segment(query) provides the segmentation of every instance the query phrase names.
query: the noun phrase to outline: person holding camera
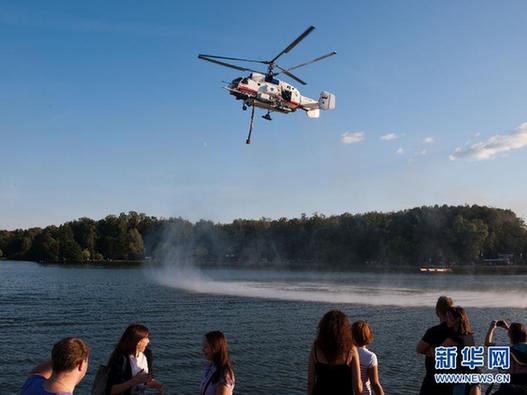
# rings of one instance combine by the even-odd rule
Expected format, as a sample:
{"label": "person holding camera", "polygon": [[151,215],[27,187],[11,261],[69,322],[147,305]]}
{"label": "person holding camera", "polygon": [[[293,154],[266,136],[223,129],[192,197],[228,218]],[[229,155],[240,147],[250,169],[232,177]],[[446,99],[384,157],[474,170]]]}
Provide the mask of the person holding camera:
{"label": "person holding camera", "polygon": [[507,384],[502,384],[498,391],[494,392],[494,395],[527,395],[527,330],[524,324],[518,323],[508,323],[502,320],[493,320],[490,324],[485,340],[485,346],[494,346],[493,338],[495,330],[499,327],[506,330],[510,341],[510,367],[508,372],[511,376],[511,382]]}

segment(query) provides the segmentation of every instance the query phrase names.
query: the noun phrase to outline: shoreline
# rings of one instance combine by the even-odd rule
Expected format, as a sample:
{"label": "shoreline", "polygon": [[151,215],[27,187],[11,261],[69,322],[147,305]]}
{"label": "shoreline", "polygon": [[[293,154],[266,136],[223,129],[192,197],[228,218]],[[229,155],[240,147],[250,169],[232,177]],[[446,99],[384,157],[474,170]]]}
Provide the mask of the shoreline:
{"label": "shoreline", "polygon": [[[423,266],[403,265],[388,265],[376,264],[340,266],[327,267],[306,263],[300,266],[298,262],[280,265],[274,264],[248,265],[244,265],[232,263],[222,264],[198,263],[194,266],[204,269],[230,269],[247,270],[266,271],[270,270],[281,271],[348,272],[381,273],[391,273],[420,274],[425,276],[452,275],[523,275],[527,274],[527,265],[487,266],[468,265],[450,266],[431,266],[432,268],[451,269],[446,272],[423,272],[419,269]],[[150,259],[142,260],[106,260],[75,262],[66,262],[32,261],[0,258],[0,262],[10,261],[13,262],[30,262],[37,263],[44,266],[75,266],[98,267],[137,267],[145,265],[156,265],[155,261]]]}

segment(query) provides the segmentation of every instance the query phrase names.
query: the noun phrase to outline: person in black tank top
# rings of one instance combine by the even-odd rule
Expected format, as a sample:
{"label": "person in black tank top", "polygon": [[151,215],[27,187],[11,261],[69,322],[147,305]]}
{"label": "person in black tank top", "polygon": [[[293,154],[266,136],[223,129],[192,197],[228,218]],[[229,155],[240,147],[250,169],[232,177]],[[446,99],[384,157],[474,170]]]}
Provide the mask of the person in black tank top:
{"label": "person in black tank top", "polygon": [[337,310],[332,310],[325,314],[319,324],[317,337],[312,347],[309,360],[308,377],[308,395],[347,395],[360,394],[362,390],[362,382],[360,378],[360,368],[358,354],[352,340],[351,327],[348,319],[345,314]]}

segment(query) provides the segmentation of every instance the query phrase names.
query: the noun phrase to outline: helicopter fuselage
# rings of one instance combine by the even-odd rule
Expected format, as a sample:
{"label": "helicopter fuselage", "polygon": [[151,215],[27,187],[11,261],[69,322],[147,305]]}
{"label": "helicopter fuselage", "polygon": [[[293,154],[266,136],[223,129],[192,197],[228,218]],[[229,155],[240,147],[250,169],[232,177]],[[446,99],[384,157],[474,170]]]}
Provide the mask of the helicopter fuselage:
{"label": "helicopter fuselage", "polygon": [[296,88],[286,82],[258,73],[252,73],[247,77],[242,77],[232,80],[226,89],[237,99],[244,101],[244,105],[249,106],[253,105],[258,108],[285,113],[295,112],[298,108],[309,110],[305,105],[312,105],[318,103],[315,100],[302,96]]}

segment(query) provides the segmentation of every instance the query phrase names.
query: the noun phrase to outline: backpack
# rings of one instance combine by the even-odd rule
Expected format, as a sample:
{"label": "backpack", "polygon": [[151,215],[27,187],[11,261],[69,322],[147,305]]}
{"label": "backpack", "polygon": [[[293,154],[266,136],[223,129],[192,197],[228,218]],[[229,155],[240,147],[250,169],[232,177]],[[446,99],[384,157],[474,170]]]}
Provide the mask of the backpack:
{"label": "backpack", "polygon": [[106,387],[108,380],[109,366],[104,365],[100,365],[96,373],[92,386],[91,391],[91,395],[106,395]]}
{"label": "backpack", "polygon": [[[108,381],[110,368],[109,365],[100,365],[96,373],[92,386],[91,391],[91,395],[106,395],[106,388]],[[123,355],[123,362],[121,370],[121,377],[123,376],[125,371],[127,367],[128,359]]]}

